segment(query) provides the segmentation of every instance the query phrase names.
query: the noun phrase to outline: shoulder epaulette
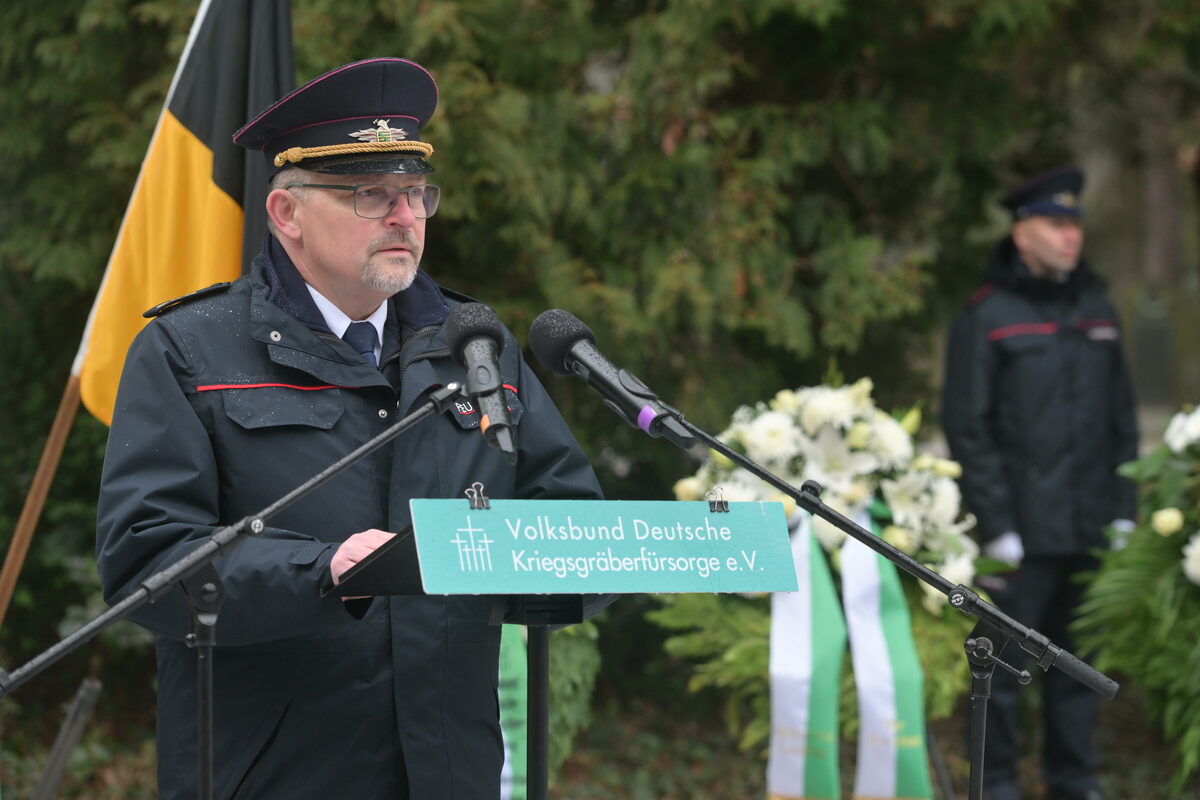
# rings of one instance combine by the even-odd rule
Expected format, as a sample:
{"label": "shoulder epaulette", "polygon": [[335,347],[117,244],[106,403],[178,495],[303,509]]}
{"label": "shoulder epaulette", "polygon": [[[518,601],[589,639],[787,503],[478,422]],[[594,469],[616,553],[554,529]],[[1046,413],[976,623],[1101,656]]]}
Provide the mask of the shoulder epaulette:
{"label": "shoulder epaulette", "polygon": [[143,313],[144,318],[153,318],[176,306],[191,302],[202,297],[226,291],[232,283],[227,281],[217,283],[156,305]]}
{"label": "shoulder epaulette", "polygon": [[480,302],[473,297],[464,293],[442,286],[438,283],[438,288],[443,295],[457,301],[464,303]]}
{"label": "shoulder epaulette", "polygon": [[994,292],[995,288],[994,284],[985,284],[974,293],[968,301],[968,307],[974,307],[980,304],[989,296]]}

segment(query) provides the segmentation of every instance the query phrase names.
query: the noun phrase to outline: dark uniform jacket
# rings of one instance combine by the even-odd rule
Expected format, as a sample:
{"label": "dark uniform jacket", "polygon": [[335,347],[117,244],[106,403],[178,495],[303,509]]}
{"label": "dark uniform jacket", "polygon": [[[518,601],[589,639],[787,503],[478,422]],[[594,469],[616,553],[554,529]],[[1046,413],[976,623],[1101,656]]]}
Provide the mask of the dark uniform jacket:
{"label": "dark uniform jacket", "polygon": [[1137,508],[1134,485],[1114,473],[1117,466],[1136,457],[1138,440],[1133,394],[1121,350],[1118,321],[1100,280],[1082,261],[1064,284],[1035,279],[1020,259],[1009,237],[998,243],[984,277],[985,284],[954,323],[949,338],[941,420],[953,455],[963,466],[961,483],[966,501],[978,518],[980,536],[985,542],[1011,530],[1021,535],[1026,556],[1079,555],[1094,547],[1105,546],[1104,527],[1116,518],[1133,519]]}
{"label": "dark uniform jacket", "polygon": [[[420,423],[268,521],[264,534],[248,538],[215,562],[227,594],[219,619],[215,655],[215,795],[220,798],[496,798],[503,757],[496,696],[500,627],[489,623],[492,600],[485,597],[377,596],[356,620],[335,596],[322,597],[333,552],[350,535],[371,528],[400,532],[410,521],[409,498],[459,497],[477,480],[496,498],[599,498],[594,472],[509,333],[500,366],[518,432],[520,461],[513,467],[479,435],[477,413],[455,409]],[[280,245],[271,237],[249,274],[227,288],[168,308],[138,335],[127,356],[106,454],[99,505],[97,556],[106,599],[116,603],[152,573],[192,550],[216,528],[258,512],[410,411],[433,389],[464,377],[449,355],[441,326],[456,301],[420,272],[414,286],[391,299],[379,370],[369,365],[330,331]],[[182,592],[174,588],[164,599],[143,608],[136,620],[157,633],[159,797],[193,797],[196,784],[196,655],[182,643],[191,621]]]}

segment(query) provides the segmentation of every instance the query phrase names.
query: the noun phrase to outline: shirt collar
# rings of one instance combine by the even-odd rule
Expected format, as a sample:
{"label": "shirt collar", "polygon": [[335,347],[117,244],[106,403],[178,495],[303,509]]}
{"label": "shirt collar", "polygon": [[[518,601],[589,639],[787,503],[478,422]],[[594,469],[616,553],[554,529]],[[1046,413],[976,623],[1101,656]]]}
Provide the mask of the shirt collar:
{"label": "shirt collar", "polygon": [[[335,336],[342,337],[353,320],[311,285],[304,283],[307,289],[330,330]],[[387,318],[388,304],[386,301],[379,305],[375,311],[363,321],[367,321],[375,327],[379,342],[383,342],[384,326]]]}

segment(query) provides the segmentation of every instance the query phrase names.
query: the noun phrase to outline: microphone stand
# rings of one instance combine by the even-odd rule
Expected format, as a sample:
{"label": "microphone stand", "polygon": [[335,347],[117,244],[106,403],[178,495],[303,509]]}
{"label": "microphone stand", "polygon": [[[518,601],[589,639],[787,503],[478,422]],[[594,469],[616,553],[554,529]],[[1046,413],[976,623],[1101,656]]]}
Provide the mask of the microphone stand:
{"label": "microphone stand", "polygon": [[670,418],[676,420],[695,437],[773,487],[796,500],[798,506],[816,516],[820,517],[922,581],[948,596],[950,606],[980,620],[964,643],[972,675],[970,717],[971,740],[969,800],[982,800],[984,727],[993,671],[996,664],[1016,675],[1020,683],[1028,684],[1031,679],[1028,671],[1019,671],[996,657],[1010,639],[1031,655],[1044,671],[1056,667],[1107,699],[1114,697],[1120,685],[1064,649],[1051,643],[1047,637],[1009,617],[963,584],[956,585],[825,504],[820,497],[822,487],[815,481],[805,481],[799,490],[685,419],[676,409],[666,406]]}
{"label": "microphone stand", "polygon": [[428,416],[445,411],[462,393],[459,383],[450,383],[431,394],[423,405],[259,512],[216,530],[195,550],[145,579],[137,590],[78,630],[11,673],[0,670],[0,699],[96,636],[109,626],[146,604],[158,600],[176,583],[182,583],[192,614],[192,632],[185,637],[186,644],[197,650],[197,724],[198,798],[208,800],[213,797],[212,650],[215,643],[215,628],[224,591],[212,562],[216,556],[237,546],[245,536],[262,533],[267,520],[340,473],[365,456]]}

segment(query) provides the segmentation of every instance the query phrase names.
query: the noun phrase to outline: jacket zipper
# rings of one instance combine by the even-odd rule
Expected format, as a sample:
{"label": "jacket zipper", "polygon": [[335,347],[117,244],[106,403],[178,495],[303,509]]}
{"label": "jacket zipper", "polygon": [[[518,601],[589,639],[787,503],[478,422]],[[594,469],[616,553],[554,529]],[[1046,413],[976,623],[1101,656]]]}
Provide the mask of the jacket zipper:
{"label": "jacket zipper", "polygon": [[384,365],[398,359],[400,360],[399,380],[402,385],[404,374],[409,366],[419,360],[451,355],[449,349],[443,349],[427,351],[415,354],[406,355],[411,347],[418,339],[426,337],[438,331],[441,326],[433,325],[419,329],[403,344],[398,354],[385,360]]}

